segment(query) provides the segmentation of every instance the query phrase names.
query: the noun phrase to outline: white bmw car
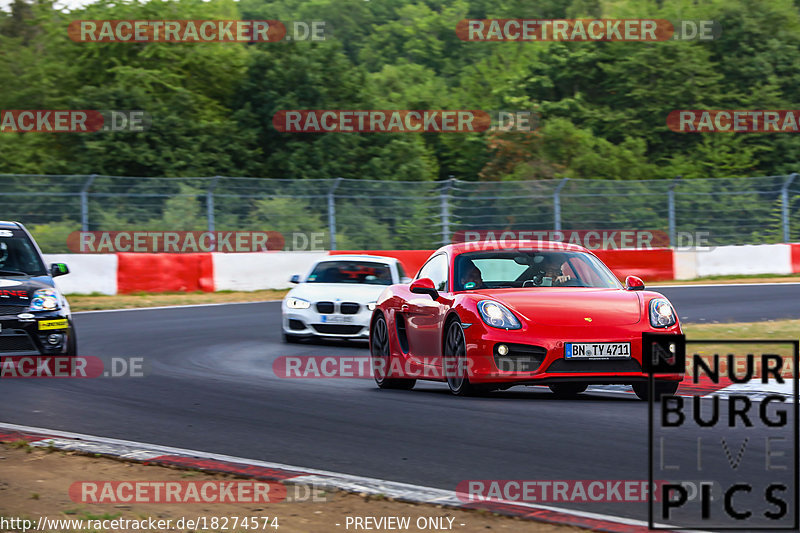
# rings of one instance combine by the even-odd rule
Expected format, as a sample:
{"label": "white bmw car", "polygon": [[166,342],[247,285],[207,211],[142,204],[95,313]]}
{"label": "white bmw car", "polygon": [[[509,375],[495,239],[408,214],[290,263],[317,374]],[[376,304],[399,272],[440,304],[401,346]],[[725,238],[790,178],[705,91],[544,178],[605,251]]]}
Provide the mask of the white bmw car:
{"label": "white bmw car", "polygon": [[368,339],[370,319],[377,299],[388,285],[411,282],[406,275],[400,262],[393,258],[363,255],[334,255],[316,262],[305,276],[295,275],[289,281],[299,284],[287,294],[282,303],[282,327],[284,342],[296,342],[302,339],[315,337],[334,338]]}

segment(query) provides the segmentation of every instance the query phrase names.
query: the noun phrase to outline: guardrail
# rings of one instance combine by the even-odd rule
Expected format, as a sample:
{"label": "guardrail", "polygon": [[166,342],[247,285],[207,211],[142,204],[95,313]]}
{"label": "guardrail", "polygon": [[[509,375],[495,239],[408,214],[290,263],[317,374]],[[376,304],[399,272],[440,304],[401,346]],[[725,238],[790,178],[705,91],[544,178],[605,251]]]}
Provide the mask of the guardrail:
{"label": "guardrail", "polygon": [[[4,219],[19,220],[28,225],[47,252],[66,252],[65,236],[72,231],[187,230],[230,231],[267,230],[290,234],[324,233],[323,249],[433,249],[464,231],[625,230],[663,232],[672,247],[692,246],[701,234],[710,246],[800,242],[800,183],[795,174],[768,177],[646,180],[593,180],[559,179],[528,181],[480,182],[458,180],[407,182],[359,179],[270,179],[235,177],[157,178],[148,177],[0,175],[0,210]],[[298,251],[304,249],[287,238],[287,249]]]}

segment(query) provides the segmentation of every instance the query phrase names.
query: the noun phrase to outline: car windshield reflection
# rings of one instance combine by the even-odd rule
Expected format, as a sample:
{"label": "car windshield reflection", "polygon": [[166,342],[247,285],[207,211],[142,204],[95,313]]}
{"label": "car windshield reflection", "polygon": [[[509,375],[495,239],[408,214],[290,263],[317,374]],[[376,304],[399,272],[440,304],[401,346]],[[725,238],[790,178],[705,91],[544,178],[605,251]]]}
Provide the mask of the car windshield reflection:
{"label": "car windshield reflection", "polygon": [[388,265],[374,262],[342,261],[326,261],[318,264],[307,278],[307,283],[337,283],[379,285],[392,285],[391,271]]}
{"label": "car windshield reflection", "polygon": [[484,289],[562,287],[622,288],[615,276],[595,257],[587,253],[564,251],[487,251],[461,254],[455,260],[455,291]]}

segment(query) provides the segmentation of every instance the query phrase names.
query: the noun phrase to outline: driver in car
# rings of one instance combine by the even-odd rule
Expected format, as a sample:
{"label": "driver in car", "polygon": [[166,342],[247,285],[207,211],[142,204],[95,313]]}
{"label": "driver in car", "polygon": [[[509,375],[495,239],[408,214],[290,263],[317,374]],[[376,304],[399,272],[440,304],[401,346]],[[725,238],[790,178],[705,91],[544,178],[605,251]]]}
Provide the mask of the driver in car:
{"label": "driver in car", "polygon": [[472,289],[483,288],[484,286],[481,273],[472,261],[466,261],[462,266],[462,273],[460,279],[461,287],[464,289]]}
{"label": "driver in car", "polygon": [[550,254],[545,254],[541,256],[542,260],[539,266],[545,281],[549,279],[549,285],[555,286],[559,286],[563,285],[571,280],[571,276],[563,274],[562,270],[563,262],[557,256]]}

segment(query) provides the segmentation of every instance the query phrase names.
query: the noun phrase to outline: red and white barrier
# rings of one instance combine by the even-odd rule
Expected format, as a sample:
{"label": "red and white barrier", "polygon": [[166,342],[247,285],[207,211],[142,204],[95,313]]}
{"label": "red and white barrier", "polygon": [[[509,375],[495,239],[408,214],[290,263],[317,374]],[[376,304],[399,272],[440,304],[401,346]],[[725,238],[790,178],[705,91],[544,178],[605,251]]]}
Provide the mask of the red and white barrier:
{"label": "red and white barrier", "polygon": [[[305,273],[314,262],[329,254],[366,254],[398,258],[409,276],[413,276],[431,254],[432,250],[362,250],[358,251],[302,252],[157,254],[139,253],[105,254],[49,254],[44,257],[49,262],[63,262],[69,264],[71,275],[56,278],[57,286],[66,294],[153,292],[208,292],[226,290],[247,291],[290,288],[290,275]],[[719,275],[787,274],[800,272],[800,243],[764,245],[726,246],[711,249],[691,251],[662,248],[638,250],[631,249],[594,251],[621,280],[628,275],[640,276],[646,283],[667,280],[680,280]]]}
{"label": "red and white barrier", "polygon": [[215,291],[211,254],[207,253],[176,254],[122,253],[117,255],[119,260],[117,272],[118,291],[122,293],[145,292],[193,292],[200,291],[211,292]]}
{"label": "red and white barrier", "polygon": [[265,253],[238,253],[234,254],[212,253],[213,273],[213,282],[214,290],[250,291],[268,289],[282,289],[290,286],[289,279],[294,274],[304,275],[314,262],[326,256],[328,252],[267,252]]}
{"label": "red and white barrier", "polygon": [[796,273],[800,272],[800,244],[790,244],[791,250],[791,262],[792,272]]}
{"label": "red and white barrier", "polygon": [[413,277],[416,273],[423,265],[433,252],[433,250],[394,250],[390,251],[384,250],[370,250],[364,251],[353,250],[355,251],[330,251],[330,255],[360,254],[375,255],[375,256],[396,258],[402,265],[406,273],[409,277]]}

